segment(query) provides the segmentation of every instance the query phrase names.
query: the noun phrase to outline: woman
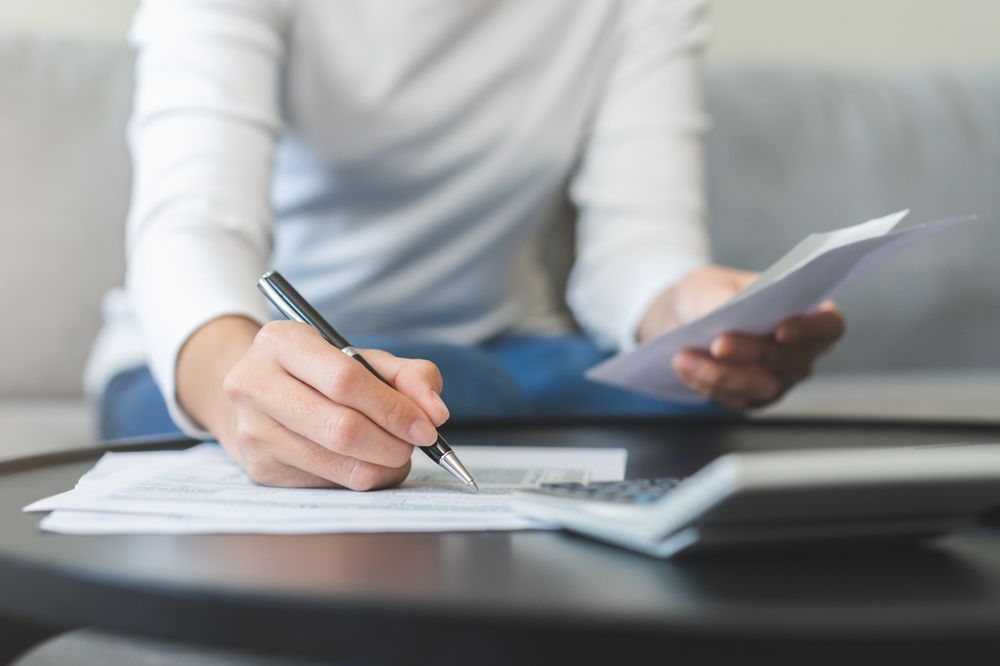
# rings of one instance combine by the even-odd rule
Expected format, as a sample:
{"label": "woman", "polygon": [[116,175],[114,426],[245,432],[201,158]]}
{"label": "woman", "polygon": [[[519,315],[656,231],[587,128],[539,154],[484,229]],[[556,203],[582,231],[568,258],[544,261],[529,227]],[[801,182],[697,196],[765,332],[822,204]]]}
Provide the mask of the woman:
{"label": "woman", "polygon": [[[449,413],[469,417],[513,414],[668,413],[678,408],[584,381],[581,372],[604,357],[700,316],[738,292],[754,275],[709,264],[703,222],[702,135],[705,125],[699,94],[698,59],[705,34],[704,3],[695,0],[510,2],[422,0],[176,2],[145,1],[132,28],[138,52],[136,101],[129,135],[136,175],[128,227],[126,291],[109,296],[106,326],[92,359],[89,384],[103,394],[104,436],[137,435],[171,419],[190,434],[216,437],[256,481],[274,485],[379,488],[404,480],[414,445],[429,444]],[[808,373],[814,359],[840,336],[844,322],[833,305],[783,324],[771,337],[724,335],[709,350],[684,352],[672,361],[681,379],[722,405],[740,409],[770,403]],[[268,268],[278,268],[355,343],[381,348],[366,355],[398,390],[386,387],[301,324],[274,322],[254,284]],[[574,333],[555,305],[539,257],[540,233],[566,193],[577,212],[577,254],[566,297],[584,333]]]}

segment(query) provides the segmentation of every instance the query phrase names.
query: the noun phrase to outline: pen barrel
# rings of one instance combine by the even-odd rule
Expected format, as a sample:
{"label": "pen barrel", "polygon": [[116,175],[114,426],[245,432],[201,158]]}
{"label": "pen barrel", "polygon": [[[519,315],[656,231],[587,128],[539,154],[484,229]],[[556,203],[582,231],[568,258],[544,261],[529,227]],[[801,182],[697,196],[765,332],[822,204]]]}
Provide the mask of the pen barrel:
{"label": "pen barrel", "polygon": [[357,349],[349,345],[342,348],[341,351],[349,356],[359,363],[367,370],[378,379],[387,385],[394,388],[392,384],[373,367],[360,353]]}
{"label": "pen barrel", "polygon": [[269,271],[258,281],[258,286],[277,308],[288,318],[310,325],[331,344],[339,349],[351,346],[349,342],[277,271]]}
{"label": "pen barrel", "polygon": [[450,447],[439,434],[437,441],[433,445],[424,447],[418,447],[435,463],[439,463],[443,456],[452,451]]}

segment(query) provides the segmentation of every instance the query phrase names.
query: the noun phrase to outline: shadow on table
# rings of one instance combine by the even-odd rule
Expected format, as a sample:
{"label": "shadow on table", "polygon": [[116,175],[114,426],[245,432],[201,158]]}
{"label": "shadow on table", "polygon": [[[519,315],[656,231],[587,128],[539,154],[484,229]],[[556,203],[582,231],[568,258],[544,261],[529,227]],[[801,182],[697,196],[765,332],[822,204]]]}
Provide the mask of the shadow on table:
{"label": "shadow on table", "polygon": [[0,615],[0,664],[7,664],[12,661],[18,656],[32,647],[62,632],[62,629],[11,618],[5,615]]}

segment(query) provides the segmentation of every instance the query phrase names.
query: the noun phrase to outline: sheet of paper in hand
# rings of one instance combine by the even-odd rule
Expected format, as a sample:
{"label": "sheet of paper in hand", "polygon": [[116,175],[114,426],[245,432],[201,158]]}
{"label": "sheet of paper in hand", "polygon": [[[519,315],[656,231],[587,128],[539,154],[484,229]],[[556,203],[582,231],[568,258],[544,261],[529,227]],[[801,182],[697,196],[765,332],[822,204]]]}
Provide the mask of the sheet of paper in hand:
{"label": "sheet of paper in hand", "polygon": [[782,321],[794,315],[810,311],[832,296],[844,284],[877,266],[893,254],[975,217],[952,218],[898,230],[893,229],[909,212],[905,210],[881,218],[829,232],[810,235],[766,270],[749,286],[725,304],[701,318],[640,345],[630,352],[619,354],[589,369],[586,374],[588,378],[658,398],[689,403],[704,403],[706,399],[689,388],[677,377],[671,366],[672,357],[683,348],[707,348],[715,337],[727,331],[736,331],[760,335],[770,332]]}

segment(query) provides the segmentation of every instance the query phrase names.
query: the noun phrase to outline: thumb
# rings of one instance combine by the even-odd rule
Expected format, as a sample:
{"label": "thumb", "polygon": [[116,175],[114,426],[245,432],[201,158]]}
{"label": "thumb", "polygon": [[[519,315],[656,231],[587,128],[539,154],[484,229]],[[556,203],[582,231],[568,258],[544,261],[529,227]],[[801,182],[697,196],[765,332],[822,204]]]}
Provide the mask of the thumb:
{"label": "thumb", "polygon": [[449,410],[440,396],[443,385],[443,379],[436,365],[427,360],[402,358],[381,350],[367,349],[361,353],[395,389],[415,402],[427,415],[437,427],[449,419]]}

